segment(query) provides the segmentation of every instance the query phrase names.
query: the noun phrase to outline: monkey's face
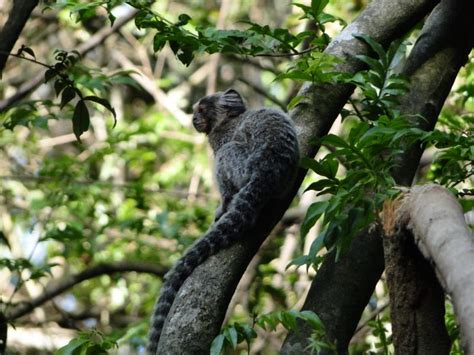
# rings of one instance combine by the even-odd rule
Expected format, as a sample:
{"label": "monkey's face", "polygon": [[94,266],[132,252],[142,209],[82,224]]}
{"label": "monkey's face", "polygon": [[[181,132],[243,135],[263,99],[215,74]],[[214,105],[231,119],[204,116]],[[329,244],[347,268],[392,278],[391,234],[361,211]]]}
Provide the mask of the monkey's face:
{"label": "monkey's face", "polygon": [[212,130],[215,125],[217,120],[217,116],[215,107],[216,101],[213,96],[207,96],[198,101],[193,107],[193,125],[197,131],[208,134]]}

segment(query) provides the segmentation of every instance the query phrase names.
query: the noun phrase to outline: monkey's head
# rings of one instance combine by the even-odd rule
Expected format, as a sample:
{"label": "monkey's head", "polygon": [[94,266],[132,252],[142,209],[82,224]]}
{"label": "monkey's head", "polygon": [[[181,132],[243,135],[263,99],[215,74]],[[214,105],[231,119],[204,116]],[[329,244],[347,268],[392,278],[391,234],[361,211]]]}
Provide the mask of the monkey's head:
{"label": "monkey's head", "polygon": [[203,97],[193,107],[193,125],[198,132],[202,132],[208,134],[216,127],[226,120],[237,117],[247,110],[245,104],[239,93],[233,89],[229,89],[226,91]]}

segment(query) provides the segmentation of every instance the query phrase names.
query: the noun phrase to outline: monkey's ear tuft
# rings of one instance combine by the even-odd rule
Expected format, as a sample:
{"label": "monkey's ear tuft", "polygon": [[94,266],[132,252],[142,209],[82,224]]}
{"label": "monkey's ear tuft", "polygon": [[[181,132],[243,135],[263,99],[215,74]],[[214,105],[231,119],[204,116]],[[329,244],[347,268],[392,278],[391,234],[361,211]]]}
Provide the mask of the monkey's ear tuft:
{"label": "monkey's ear tuft", "polygon": [[229,89],[220,95],[218,102],[219,106],[226,111],[229,117],[235,117],[246,111],[245,104],[240,94],[236,90],[232,89]]}

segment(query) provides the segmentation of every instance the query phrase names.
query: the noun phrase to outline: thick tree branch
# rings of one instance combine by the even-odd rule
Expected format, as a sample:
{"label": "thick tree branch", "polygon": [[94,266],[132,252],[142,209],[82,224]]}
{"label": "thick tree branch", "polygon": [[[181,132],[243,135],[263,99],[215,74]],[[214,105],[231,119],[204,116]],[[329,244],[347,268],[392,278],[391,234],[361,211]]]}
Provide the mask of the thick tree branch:
{"label": "thick tree branch", "polygon": [[[103,43],[110,35],[114,33],[136,16],[136,10],[130,10],[130,11],[116,20],[113,26],[105,27],[96,33],[87,41],[75,48],[81,56],[83,56],[96,47]],[[0,113],[10,108],[12,105],[25,97],[43,83],[44,79],[44,72],[41,72],[30,80],[25,83],[11,96],[0,101]]]}
{"label": "thick tree branch", "polygon": [[[300,185],[305,172],[301,171],[300,176],[287,198],[264,208],[255,228],[248,233],[245,240],[211,258],[193,272],[181,289],[171,311],[161,337],[158,353],[183,353],[183,349],[192,353],[206,353],[209,349],[209,345],[218,332],[225,315],[228,303],[243,272],[265,237],[282,216]],[[381,0],[372,2],[359,18],[338,36],[327,49],[327,53],[339,56],[347,60],[338,68],[344,71],[355,72],[361,69],[361,63],[354,59],[353,55],[367,52],[365,46],[353,37],[352,33],[366,33],[385,45],[404,33],[419,21],[435,5],[437,1],[419,0],[405,0],[395,1]],[[322,136],[326,134],[349,96],[353,88],[347,85],[318,85],[306,84],[299,93],[305,97],[291,113],[298,130],[302,155],[313,156],[317,149],[309,143],[312,138]]]}
{"label": "thick tree branch", "polygon": [[11,52],[25,25],[33,10],[37,5],[39,1],[37,0],[15,0],[7,21],[0,33],[0,57],[0,74],[2,73],[8,58],[8,55],[2,54]]}
{"label": "thick tree branch", "polygon": [[413,241],[404,230],[384,236],[384,251],[386,263],[386,280],[389,288],[393,343],[397,354],[448,354],[451,343],[444,324],[444,306],[445,300],[444,293],[429,262],[423,258]]}
{"label": "thick tree branch", "polygon": [[437,185],[426,185],[412,188],[409,194],[405,195],[400,205],[395,212],[394,223],[390,223],[390,219],[384,218],[384,229],[390,234],[403,233],[403,229],[411,232],[419,249],[426,259],[430,260],[434,266],[437,275],[447,293],[451,295],[457,319],[460,325],[462,344],[466,354],[472,354],[474,350],[474,305],[471,298],[474,293],[474,236],[465,222],[462,209],[455,197],[447,190]]}
{"label": "thick tree branch", "polygon": [[[354,242],[358,246],[353,246],[338,264],[333,265],[330,257],[324,262],[313,283],[303,308],[317,312],[326,324],[329,337],[337,342],[339,353],[345,353],[349,342],[362,312],[383,269],[383,261],[381,236],[368,237],[361,234]],[[454,27],[446,21],[446,17],[440,14],[440,10],[446,5],[447,1],[431,15],[405,66],[405,73],[411,80],[410,93],[405,95],[401,107],[402,112],[413,116],[417,121],[413,124],[429,130],[433,128],[446,97],[458,71],[466,59],[470,46],[466,44],[460,46],[451,38],[440,34],[449,32],[455,36]],[[400,165],[394,172],[397,183],[410,185],[416,170],[423,148],[417,144],[400,161]],[[300,350],[302,354],[308,345],[307,339],[313,330],[303,323],[298,333],[290,334],[283,348],[283,353]],[[378,250],[378,253],[373,253],[371,259],[365,256],[365,249]],[[354,283],[341,283],[337,280],[354,280]],[[419,317],[426,314],[421,307]],[[428,49],[431,56],[426,56]],[[344,297],[333,297],[340,294]]]}
{"label": "thick tree branch", "polygon": [[29,302],[23,303],[15,307],[7,314],[6,319],[8,322],[30,313],[32,310],[64,292],[76,285],[84,281],[103,275],[108,275],[123,272],[139,272],[152,274],[162,278],[168,270],[158,265],[138,262],[122,262],[114,264],[108,263],[96,265],[79,273],[51,283],[46,286],[44,293]]}

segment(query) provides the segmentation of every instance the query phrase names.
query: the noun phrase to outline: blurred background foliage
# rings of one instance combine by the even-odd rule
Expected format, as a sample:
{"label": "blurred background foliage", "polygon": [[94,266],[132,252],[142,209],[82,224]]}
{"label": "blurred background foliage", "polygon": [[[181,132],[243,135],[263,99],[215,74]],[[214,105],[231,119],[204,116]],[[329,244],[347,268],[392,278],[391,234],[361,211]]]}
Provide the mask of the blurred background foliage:
{"label": "blurred background foliage", "polygon": [[[10,57],[0,82],[0,265],[1,311],[8,316],[24,304],[55,288],[58,283],[105,264],[110,268],[80,282],[21,317],[12,319],[9,335],[10,353],[46,353],[54,351],[74,338],[76,348],[87,342],[98,346],[94,353],[120,345],[117,351],[124,354],[143,352],[149,316],[159,290],[162,275],[192,242],[202,234],[212,222],[218,198],[212,175],[212,159],[204,137],[196,134],[190,123],[191,105],[204,95],[231,87],[238,89],[253,107],[267,105],[286,107],[297,92],[300,82],[284,74],[294,63],[291,57],[282,57],[195,53],[192,61],[184,63],[167,44],[156,54],[155,31],[138,27],[130,20],[116,29],[101,43],[93,45],[67,73],[81,93],[106,99],[115,110],[117,123],[105,106],[87,102],[91,128],[77,140],[71,124],[77,99],[72,99],[61,110],[53,81],[40,85],[25,98],[11,102],[4,101],[37,77],[44,78],[45,68],[21,58]],[[228,320],[252,324],[253,317],[270,312],[300,308],[314,271],[286,266],[294,259],[306,253],[317,233],[318,225],[312,229],[305,240],[299,239],[299,226],[309,205],[315,201],[315,192],[301,193],[252,263],[237,291]],[[42,2],[34,11],[17,44],[31,48],[37,61],[55,64],[55,50],[73,51],[92,41],[96,36],[134,10],[118,1],[101,2],[69,0]],[[190,14],[190,28],[248,29],[248,21],[272,28],[284,28],[295,34],[303,32],[307,25],[302,8],[280,0],[164,1],[145,5],[172,23],[182,20],[180,14]],[[472,188],[472,166],[473,148],[460,145],[453,151],[452,140],[429,149],[424,156],[417,180],[433,180],[456,187]],[[353,341],[353,353],[390,351],[390,331],[386,287],[381,280]],[[468,134],[473,122],[474,63],[471,57],[458,79],[444,110],[438,128],[453,135]],[[331,38],[367,4],[365,0],[336,0],[329,3],[324,11],[344,20],[327,23],[324,30]],[[275,333],[257,329],[258,337],[253,343],[251,353],[275,354],[284,336],[284,327],[277,327]],[[9,1],[0,0],[0,24],[4,24],[11,5]],[[333,133],[344,135],[352,125],[350,119],[333,127]],[[457,332],[450,312],[447,319],[455,338]],[[316,174],[309,174],[303,188],[316,179]],[[472,199],[463,201],[466,211],[472,208]],[[78,331],[93,331],[78,337]]]}

